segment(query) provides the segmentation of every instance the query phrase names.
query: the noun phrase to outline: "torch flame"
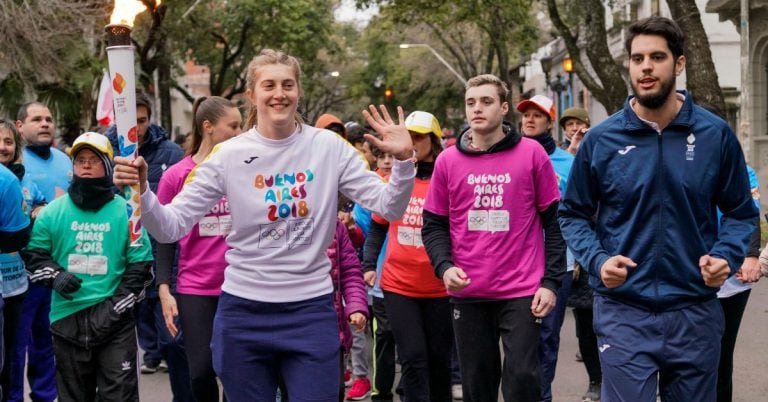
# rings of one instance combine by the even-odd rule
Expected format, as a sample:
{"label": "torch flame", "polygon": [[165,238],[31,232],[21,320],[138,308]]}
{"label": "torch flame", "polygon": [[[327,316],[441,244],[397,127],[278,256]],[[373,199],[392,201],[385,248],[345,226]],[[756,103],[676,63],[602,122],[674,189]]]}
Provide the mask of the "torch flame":
{"label": "torch flame", "polygon": [[[115,6],[110,18],[110,24],[115,25],[126,25],[132,28],[136,15],[146,10],[148,8],[139,0],[115,0]],[[156,0],[156,6],[161,4],[161,0]]]}

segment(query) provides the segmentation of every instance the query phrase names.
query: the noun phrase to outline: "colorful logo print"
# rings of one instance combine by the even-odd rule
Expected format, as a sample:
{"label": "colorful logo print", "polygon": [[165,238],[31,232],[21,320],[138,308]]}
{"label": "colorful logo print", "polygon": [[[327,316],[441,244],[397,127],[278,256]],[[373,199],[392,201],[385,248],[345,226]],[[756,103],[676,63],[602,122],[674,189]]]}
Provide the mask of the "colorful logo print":
{"label": "colorful logo print", "polygon": [[119,73],[116,73],[114,78],[113,81],[113,88],[117,94],[121,94],[126,85],[126,81],[124,77]]}

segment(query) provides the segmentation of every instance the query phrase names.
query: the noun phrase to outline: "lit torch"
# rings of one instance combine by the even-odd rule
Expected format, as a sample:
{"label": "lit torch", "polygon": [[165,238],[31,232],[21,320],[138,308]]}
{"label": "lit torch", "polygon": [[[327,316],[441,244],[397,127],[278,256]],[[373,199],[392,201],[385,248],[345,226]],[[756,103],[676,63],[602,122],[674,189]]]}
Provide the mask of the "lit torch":
{"label": "lit torch", "polygon": [[[106,26],[108,63],[113,93],[114,113],[119,145],[118,155],[134,160],[138,155],[138,139],[136,121],[134,54],[130,36],[135,16],[147,8],[140,0],[115,0],[115,7],[110,19],[110,24]],[[131,246],[138,247],[142,245],[139,240],[141,234],[139,185],[125,187],[123,191],[127,200],[127,212],[129,220],[130,240]]]}

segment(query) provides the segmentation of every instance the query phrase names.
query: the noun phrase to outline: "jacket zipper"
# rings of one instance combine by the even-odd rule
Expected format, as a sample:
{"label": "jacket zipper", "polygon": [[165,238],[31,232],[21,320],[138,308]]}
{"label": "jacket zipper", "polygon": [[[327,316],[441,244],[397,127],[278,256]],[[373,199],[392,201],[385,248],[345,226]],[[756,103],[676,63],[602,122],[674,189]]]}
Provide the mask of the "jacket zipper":
{"label": "jacket zipper", "polygon": [[653,268],[654,276],[654,299],[653,297],[654,310],[656,310],[660,304],[658,300],[659,294],[659,259],[663,249],[663,243],[664,221],[663,214],[664,216],[664,191],[664,172],[662,130],[659,130],[657,135],[658,151],[658,167],[657,187],[658,195],[657,199],[658,205],[658,226],[656,239],[657,245],[655,260]]}

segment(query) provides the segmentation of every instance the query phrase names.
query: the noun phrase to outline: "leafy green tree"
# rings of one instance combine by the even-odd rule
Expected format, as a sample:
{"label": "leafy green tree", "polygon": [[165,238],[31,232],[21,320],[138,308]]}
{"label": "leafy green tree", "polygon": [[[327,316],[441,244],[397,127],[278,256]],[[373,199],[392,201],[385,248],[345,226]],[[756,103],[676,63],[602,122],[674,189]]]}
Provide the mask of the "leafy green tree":
{"label": "leafy green tree", "polygon": [[[605,16],[606,10],[603,0],[586,0],[578,2],[547,0],[547,7],[551,21],[562,38],[574,63],[574,69],[585,86],[606,109],[610,113],[621,108],[628,93],[626,82],[623,77],[624,67],[612,56],[608,47],[608,32],[605,28]],[[687,61],[686,78],[686,86],[698,102],[708,104],[722,111],[725,110],[724,96],[719,85],[706,33],[703,27],[696,0],[667,1],[673,18],[686,34],[685,53]],[[617,25],[618,29],[623,28],[627,23]]]}
{"label": "leafy green tree", "polygon": [[360,119],[362,108],[369,103],[363,77],[367,60],[362,49],[361,33],[350,23],[333,22],[332,31],[327,45],[321,49],[313,62],[316,68],[311,75],[305,75],[303,82],[303,91],[301,111],[309,123],[313,123],[322,113],[331,113],[346,121]]}
{"label": "leafy green tree", "polygon": [[[244,92],[246,81],[246,68],[251,59],[263,48],[281,49],[302,59],[305,74],[311,75],[316,68],[311,64],[319,50],[327,44],[332,24],[332,10],[329,0],[296,0],[292,1],[276,0],[219,0],[198,4],[182,17],[174,18],[173,29],[169,31],[175,47],[175,53],[178,58],[190,58],[198,64],[210,67],[210,89],[212,94],[229,98]],[[168,7],[178,3],[190,3],[171,0]]]}
{"label": "leafy green tree", "polygon": [[[137,86],[159,95],[161,112],[159,118],[161,126],[170,129],[172,122],[170,111],[171,105],[171,99],[170,90],[175,81],[172,72],[175,68],[169,40],[170,24],[166,21],[172,21],[168,12],[177,8],[169,7],[168,1],[140,0],[149,10],[136,16],[131,37],[134,44],[138,67],[136,73],[138,81]],[[155,86],[155,73],[157,78]]]}
{"label": "leafy green tree", "polygon": [[546,0],[550,19],[564,42],[574,65],[574,70],[584,85],[605,108],[611,114],[622,107],[628,93],[627,86],[622,75],[624,68],[615,61],[608,46],[608,33],[605,27],[605,8],[602,0],[586,0],[579,2],[564,2],[560,4],[555,0]]}
{"label": "leafy green tree", "polygon": [[[457,125],[463,118],[462,85],[428,50],[416,48],[406,51],[397,50],[398,43],[421,43],[429,45],[445,58],[465,78],[485,73],[495,74],[512,86],[514,81],[510,74],[510,66],[514,65],[534,49],[539,36],[535,27],[530,0],[478,0],[456,1],[416,0],[402,1],[358,0],[357,4],[361,7],[378,4],[381,10],[380,17],[372,22],[366,30],[366,35],[369,39],[369,83],[377,83],[381,78],[394,88],[397,101],[411,107],[431,111],[444,121]],[[382,93],[383,89],[373,86],[371,96]]]}

